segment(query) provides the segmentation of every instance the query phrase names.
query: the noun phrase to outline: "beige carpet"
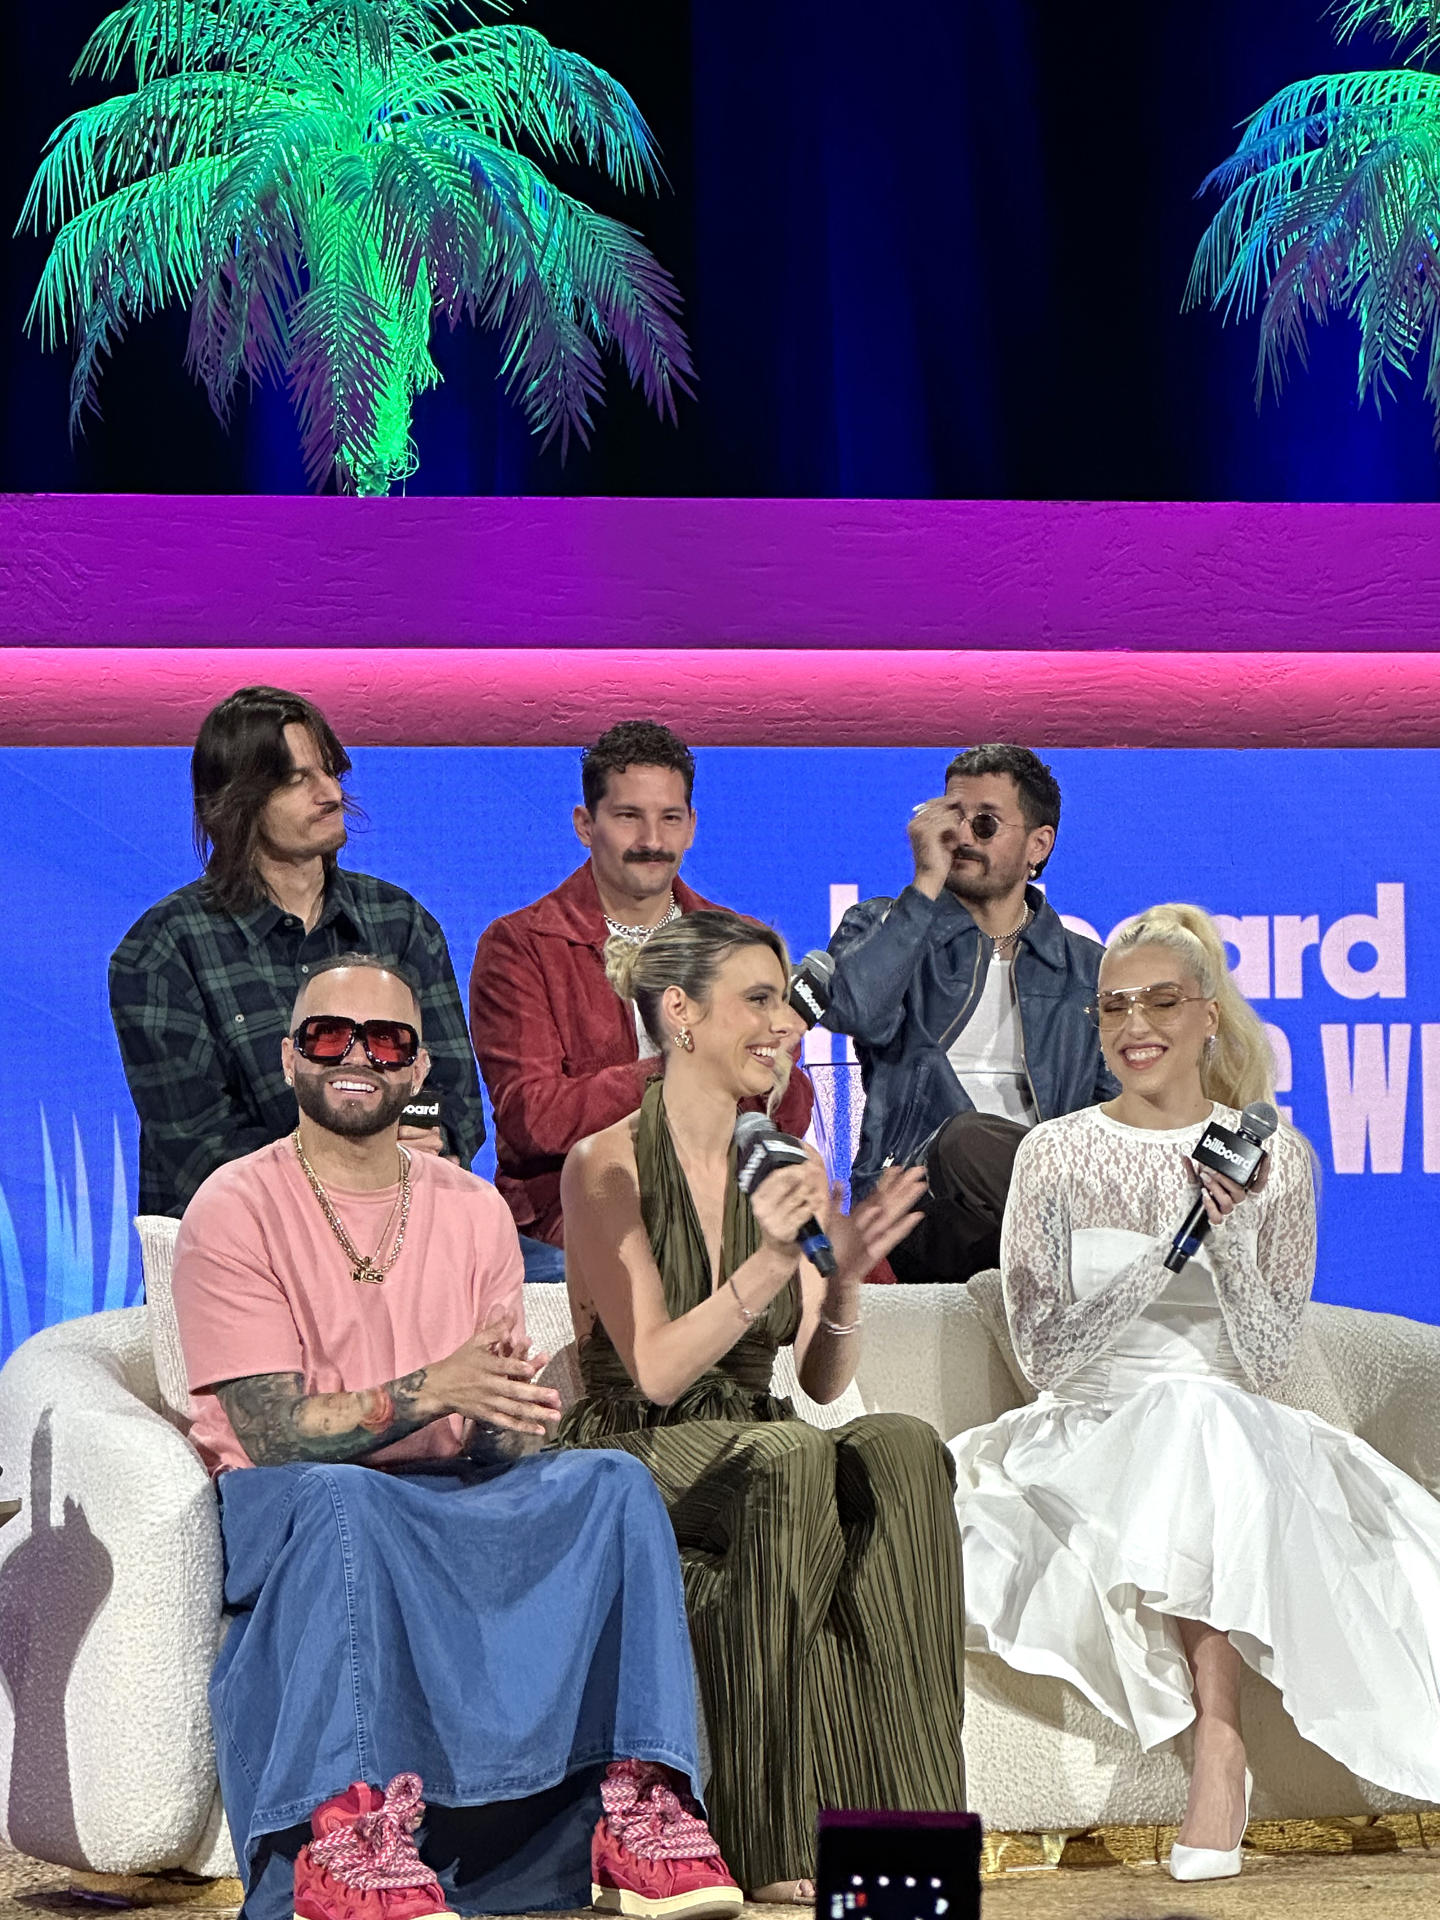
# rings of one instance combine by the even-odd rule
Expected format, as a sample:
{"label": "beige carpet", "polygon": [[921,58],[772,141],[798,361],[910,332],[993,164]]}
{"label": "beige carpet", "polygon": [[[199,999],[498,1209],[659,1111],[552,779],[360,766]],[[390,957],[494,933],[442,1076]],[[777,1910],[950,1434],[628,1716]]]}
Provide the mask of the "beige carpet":
{"label": "beige carpet", "polygon": [[1174,1915],[1196,1920],[1407,1920],[1440,1917],[1440,1813],[1373,1819],[1360,1818],[1307,1822],[1253,1822],[1248,1831],[1242,1873],[1237,1879],[1189,1888],[1172,1882],[1162,1865],[1175,1834],[1173,1827],[1107,1828],[1065,1843],[1056,1867],[1046,1867],[1047,1847],[1038,1835],[989,1835],[985,1844],[984,1920],[1162,1920]]}
{"label": "beige carpet", "polygon": [[[1057,1867],[1044,1866],[1046,1848],[1037,1836],[995,1835],[987,1837],[983,1920],[1404,1920],[1440,1920],[1440,1813],[1374,1821],[1344,1820],[1310,1823],[1253,1823],[1239,1879],[1195,1888],[1176,1886],[1159,1864],[1174,1834],[1167,1828],[1108,1828],[1065,1844]],[[104,1910],[144,1909],[144,1920],[204,1920],[232,1913],[239,1889],[234,1882],[192,1883],[170,1876],[131,1879],[77,1875],[0,1850],[0,1920],[35,1920],[55,1914],[98,1920]],[[750,1908],[754,1920],[815,1920],[810,1909]]]}

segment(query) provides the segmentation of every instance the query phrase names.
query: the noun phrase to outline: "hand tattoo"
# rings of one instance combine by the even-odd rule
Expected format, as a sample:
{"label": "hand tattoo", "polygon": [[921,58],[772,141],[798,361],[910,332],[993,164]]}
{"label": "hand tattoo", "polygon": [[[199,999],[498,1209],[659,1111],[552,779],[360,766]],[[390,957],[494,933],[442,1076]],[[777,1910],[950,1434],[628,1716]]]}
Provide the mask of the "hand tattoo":
{"label": "hand tattoo", "polygon": [[421,1368],[383,1386],[359,1391],[306,1395],[300,1373],[277,1373],[241,1377],[217,1384],[215,1390],[241,1446],[256,1466],[270,1466],[302,1461],[340,1463],[360,1458],[426,1425],[435,1415],[419,1413],[417,1404],[428,1370]]}

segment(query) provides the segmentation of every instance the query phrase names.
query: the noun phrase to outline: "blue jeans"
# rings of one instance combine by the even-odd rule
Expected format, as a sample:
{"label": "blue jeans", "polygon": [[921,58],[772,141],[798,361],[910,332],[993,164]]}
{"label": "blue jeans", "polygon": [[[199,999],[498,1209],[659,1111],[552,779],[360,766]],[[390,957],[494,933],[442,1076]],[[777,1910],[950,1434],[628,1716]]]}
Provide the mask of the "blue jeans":
{"label": "blue jeans", "polygon": [[565,1250],[521,1233],[518,1237],[522,1255],[525,1283],[563,1283],[565,1279]]}
{"label": "blue jeans", "polygon": [[246,1920],[280,1920],[292,1912],[291,1864],[315,1807],[357,1780],[382,1788],[396,1772],[416,1771],[436,1807],[470,1809],[526,1801],[490,1829],[494,1857],[454,1870],[467,1851],[450,1820],[444,1850],[456,1903],[469,1912],[584,1905],[589,1897],[588,1836],[600,1809],[593,1785],[609,1759],[636,1756],[678,1769],[699,1793],[692,1661],[673,1529],[648,1469],[620,1453],[543,1453],[509,1466],[390,1473],[356,1465],[235,1469],[218,1483],[226,1564],[225,1605],[236,1614],[209,1686],[223,1801],[246,1888]]}

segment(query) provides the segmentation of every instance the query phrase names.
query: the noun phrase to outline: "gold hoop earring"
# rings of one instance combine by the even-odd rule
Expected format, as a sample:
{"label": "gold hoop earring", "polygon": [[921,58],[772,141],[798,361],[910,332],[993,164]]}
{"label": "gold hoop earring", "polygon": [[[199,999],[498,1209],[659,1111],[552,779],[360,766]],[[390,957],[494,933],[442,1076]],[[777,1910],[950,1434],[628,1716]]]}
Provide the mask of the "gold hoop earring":
{"label": "gold hoop earring", "polygon": [[688,1028],[682,1026],[673,1037],[673,1044],[687,1052],[693,1052],[694,1047],[693,1036]]}

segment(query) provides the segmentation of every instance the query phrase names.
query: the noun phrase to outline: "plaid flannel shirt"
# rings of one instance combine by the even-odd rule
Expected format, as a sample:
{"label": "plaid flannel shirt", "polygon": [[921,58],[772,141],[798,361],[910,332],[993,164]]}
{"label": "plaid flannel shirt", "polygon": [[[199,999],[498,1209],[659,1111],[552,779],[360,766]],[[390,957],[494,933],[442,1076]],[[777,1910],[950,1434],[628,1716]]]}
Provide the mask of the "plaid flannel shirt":
{"label": "plaid flannel shirt", "polygon": [[427,1085],[440,1093],[447,1149],[467,1168],[485,1137],[482,1104],[463,1008],[443,932],[432,916],[404,890],[363,874],[336,868],[329,879],[320,919],[312,931],[270,901],[237,915],[207,907],[199,881],[177,890],[143,915],[112,955],[109,972],[110,1005],[128,1084],[140,1121],[140,1212],[178,1215],[205,1178],[220,1166],[289,1133],[297,1121],[296,1095],[284,1082],[279,1051],[299,988],[316,962],[346,951],[367,951],[404,965],[420,985],[424,1042],[433,1062]]}

